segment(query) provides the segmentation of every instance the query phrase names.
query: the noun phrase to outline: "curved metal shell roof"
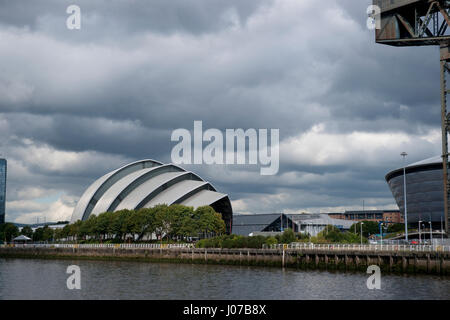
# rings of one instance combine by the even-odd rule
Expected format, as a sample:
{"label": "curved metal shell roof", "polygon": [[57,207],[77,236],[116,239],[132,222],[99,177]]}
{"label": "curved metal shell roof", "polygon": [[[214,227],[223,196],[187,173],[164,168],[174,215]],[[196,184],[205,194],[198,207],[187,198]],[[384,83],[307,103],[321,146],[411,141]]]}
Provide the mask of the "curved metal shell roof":
{"label": "curved metal shell roof", "polygon": [[[406,165],[405,170],[406,168],[406,173],[409,173],[415,171],[430,169],[442,169],[442,157],[440,156],[435,156],[430,158],[429,158],[416,162]],[[402,167],[392,170],[386,174],[385,179],[387,181],[399,175],[403,175],[403,167]]]}
{"label": "curved metal shell roof", "polygon": [[222,214],[227,227],[227,231],[231,233],[232,215],[232,210],[229,198],[226,194],[220,193],[208,182],[204,180],[194,173],[172,164],[163,164],[157,161],[147,159],[134,162],[108,173],[93,182],[86,190],[78,202],[72,214],[71,223],[80,220],[85,220],[92,214],[98,215],[103,212],[127,209],[139,209],[143,207],[152,207],[158,204],[173,204],[178,203],[196,208],[200,206],[209,205]]}

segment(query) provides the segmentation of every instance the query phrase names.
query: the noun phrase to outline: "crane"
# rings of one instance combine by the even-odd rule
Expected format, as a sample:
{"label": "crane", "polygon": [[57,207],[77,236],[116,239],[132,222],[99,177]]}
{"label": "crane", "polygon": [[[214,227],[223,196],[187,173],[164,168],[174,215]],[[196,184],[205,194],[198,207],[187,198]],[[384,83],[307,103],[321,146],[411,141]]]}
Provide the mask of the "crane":
{"label": "crane", "polygon": [[450,186],[449,182],[448,143],[448,135],[450,127],[450,113],[447,112],[447,96],[450,92],[447,88],[446,78],[448,73],[450,73],[450,31],[448,27],[450,26],[450,18],[449,13],[450,5],[450,1],[442,0],[374,0],[371,9],[372,17],[376,20],[375,43],[399,47],[410,46],[439,46],[440,54],[441,119],[443,172],[445,231],[449,235],[449,200]]}

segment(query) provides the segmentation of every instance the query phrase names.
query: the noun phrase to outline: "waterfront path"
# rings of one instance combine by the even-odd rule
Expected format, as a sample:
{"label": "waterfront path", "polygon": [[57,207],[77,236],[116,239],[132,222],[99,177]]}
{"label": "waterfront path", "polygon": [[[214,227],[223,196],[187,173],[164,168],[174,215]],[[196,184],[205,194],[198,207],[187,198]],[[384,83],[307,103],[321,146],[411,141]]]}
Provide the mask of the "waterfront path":
{"label": "waterfront path", "polygon": [[299,268],[310,269],[329,269],[366,271],[368,266],[373,265],[379,266],[381,270],[391,272],[440,274],[450,275],[450,246],[391,245],[322,244],[295,243],[294,244],[276,245],[266,248],[259,249],[241,248],[232,249],[210,248],[194,248],[192,244],[41,244],[7,245],[0,246],[0,257],[48,258],[65,259],[137,260],[159,262],[157,261],[187,263],[226,264]]}

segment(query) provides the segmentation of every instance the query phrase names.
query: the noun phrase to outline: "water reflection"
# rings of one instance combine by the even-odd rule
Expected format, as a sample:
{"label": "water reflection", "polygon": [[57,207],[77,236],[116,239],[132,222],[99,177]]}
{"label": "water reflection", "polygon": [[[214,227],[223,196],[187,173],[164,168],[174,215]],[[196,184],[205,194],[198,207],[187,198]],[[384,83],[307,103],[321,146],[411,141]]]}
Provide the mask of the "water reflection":
{"label": "water reflection", "polygon": [[[369,290],[366,286],[367,275],[363,273],[350,273],[319,271],[305,271],[286,269],[226,266],[154,263],[113,261],[0,259],[0,299],[270,299],[414,299],[450,299],[450,278],[424,275],[381,275],[381,290]],[[66,286],[66,267],[72,264],[80,265],[81,271],[81,290],[68,290]]]}

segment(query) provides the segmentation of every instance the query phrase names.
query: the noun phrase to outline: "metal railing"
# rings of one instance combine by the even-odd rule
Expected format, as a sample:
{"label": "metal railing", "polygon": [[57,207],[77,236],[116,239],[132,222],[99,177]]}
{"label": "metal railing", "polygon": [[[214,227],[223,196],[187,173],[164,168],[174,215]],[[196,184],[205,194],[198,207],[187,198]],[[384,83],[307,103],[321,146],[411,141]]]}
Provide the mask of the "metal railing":
{"label": "metal railing", "polygon": [[144,244],[128,244],[124,243],[120,244],[35,244],[32,243],[28,244],[6,244],[0,245],[0,247],[7,247],[30,248],[106,248],[129,249],[172,249],[189,248],[193,248],[195,244],[189,243],[161,244],[160,243]]}
{"label": "metal railing", "polygon": [[[262,249],[295,250],[308,249],[312,250],[345,251],[384,251],[397,252],[401,251],[414,252],[450,252],[450,246],[446,245],[414,245],[388,244],[384,245],[378,244],[368,244],[363,245],[357,244],[325,244],[303,243],[293,243],[289,244],[283,244],[263,245]],[[0,245],[0,247],[34,248],[105,248],[128,249],[176,249],[195,248],[194,243],[185,243],[163,244],[158,243],[146,244],[128,244],[124,243],[120,244],[31,244],[6,244]]]}
{"label": "metal railing", "polygon": [[417,252],[450,252],[450,246],[442,245],[404,245],[386,244],[388,245],[376,244],[363,245],[357,244],[325,244],[303,243],[293,243],[289,244],[283,244],[263,245],[263,248],[268,249],[276,249],[280,250],[293,249],[308,249],[319,250],[352,251],[387,251],[396,252],[400,251]]}

